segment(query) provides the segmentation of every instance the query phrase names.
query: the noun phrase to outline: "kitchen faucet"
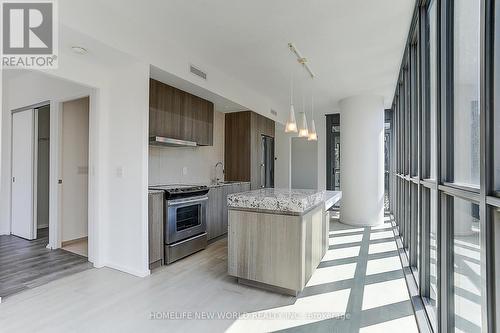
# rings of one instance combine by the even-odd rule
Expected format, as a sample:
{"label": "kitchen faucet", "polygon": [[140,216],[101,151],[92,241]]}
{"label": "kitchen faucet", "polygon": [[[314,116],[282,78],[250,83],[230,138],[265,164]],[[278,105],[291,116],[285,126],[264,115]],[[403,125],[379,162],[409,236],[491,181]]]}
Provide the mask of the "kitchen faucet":
{"label": "kitchen faucet", "polygon": [[220,161],[216,163],[215,168],[216,183],[218,184],[219,183],[221,179],[218,177],[217,176],[217,167],[220,165],[222,168],[222,175],[224,175],[224,166],[222,162]]}

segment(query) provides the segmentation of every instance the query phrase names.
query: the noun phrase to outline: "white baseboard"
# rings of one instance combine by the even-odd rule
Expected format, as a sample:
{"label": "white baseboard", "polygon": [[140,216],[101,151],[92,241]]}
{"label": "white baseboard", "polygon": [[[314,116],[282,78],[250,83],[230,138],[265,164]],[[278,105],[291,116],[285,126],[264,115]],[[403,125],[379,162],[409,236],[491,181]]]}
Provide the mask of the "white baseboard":
{"label": "white baseboard", "polygon": [[124,272],[138,277],[145,277],[150,275],[150,270],[148,269],[145,271],[139,271],[118,265],[110,263],[108,263],[103,266],[107,267]]}
{"label": "white baseboard", "polygon": [[[105,265],[103,263],[99,262],[91,262],[93,263],[93,267],[98,269],[101,268],[105,267]],[[90,263],[90,260],[89,261]]]}

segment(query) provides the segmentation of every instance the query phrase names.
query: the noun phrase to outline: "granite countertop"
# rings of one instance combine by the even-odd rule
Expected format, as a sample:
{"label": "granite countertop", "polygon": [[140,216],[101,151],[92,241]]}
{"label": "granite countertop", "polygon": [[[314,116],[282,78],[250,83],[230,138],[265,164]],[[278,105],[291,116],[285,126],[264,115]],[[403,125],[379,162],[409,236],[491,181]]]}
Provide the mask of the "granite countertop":
{"label": "granite countertop", "polygon": [[340,199],[342,194],[338,191],[311,190],[295,189],[277,189],[267,188],[262,189],[232,194],[227,196],[227,204],[230,209],[239,209],[261,211],[266,211],[276,213],[300,215],[323,203],[327,210]]}

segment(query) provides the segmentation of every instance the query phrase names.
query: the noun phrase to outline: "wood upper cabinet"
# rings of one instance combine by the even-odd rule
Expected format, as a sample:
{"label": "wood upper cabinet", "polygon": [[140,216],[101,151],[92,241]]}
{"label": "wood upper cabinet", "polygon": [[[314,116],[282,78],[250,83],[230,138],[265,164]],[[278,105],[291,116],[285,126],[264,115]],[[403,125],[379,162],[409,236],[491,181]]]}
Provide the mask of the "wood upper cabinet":
{"label": "wood upper cabinet", "polygon": [[270,119],[251,111],[238,112],[225,114],[225,180],[251,182],[252,189],[259,188],[260,186],[261,166],[260,168],[262,151],[261,142],[261,138],[263,134],[275,138],[275,122]]}
{"label": "wood upper cabinet", "polygon": [[183,140],[194,141],[199,145],[204,146],[208,146],[213,145],[213,131],[214,109],[213,103],[153,79],[150,79],[150,98],[149,121],[149,136],[159,136]]}
{"label": "wood upper cabinet", "polygon": [[224,167],[225,171],[224,176],[225,180],[234,181],[250,181],[250,176],[251,172],[250,167],[251,156],[250,143],[250,111],[225,114],[225,134]]}

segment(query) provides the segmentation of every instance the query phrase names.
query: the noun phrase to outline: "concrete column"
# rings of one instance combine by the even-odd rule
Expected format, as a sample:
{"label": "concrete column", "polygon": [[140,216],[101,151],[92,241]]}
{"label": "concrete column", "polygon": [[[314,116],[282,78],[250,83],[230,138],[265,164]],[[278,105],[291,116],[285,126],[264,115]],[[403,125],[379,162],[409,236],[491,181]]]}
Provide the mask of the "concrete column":
{"label": "concrete column", "polygon": [[340,100],[340,142],[341,146],[340,165],[341,189],[343,193],[341,203],[340,218],[342,223],[359,226],[371,226],[382,224],[384,220],[384,108],[383,97],[377,96],[355,96]]}

